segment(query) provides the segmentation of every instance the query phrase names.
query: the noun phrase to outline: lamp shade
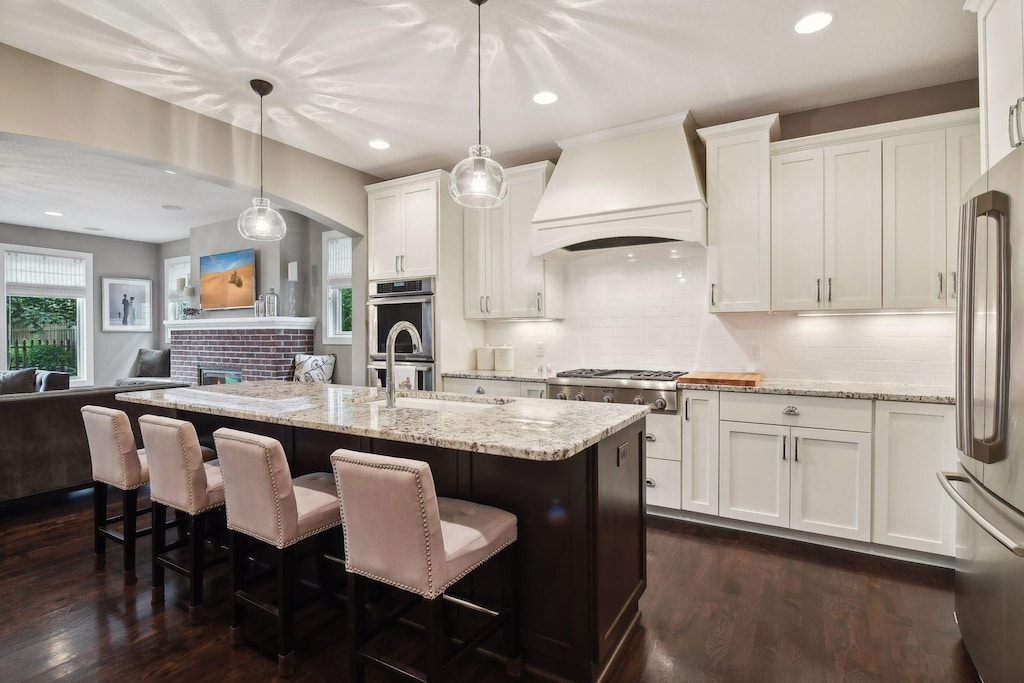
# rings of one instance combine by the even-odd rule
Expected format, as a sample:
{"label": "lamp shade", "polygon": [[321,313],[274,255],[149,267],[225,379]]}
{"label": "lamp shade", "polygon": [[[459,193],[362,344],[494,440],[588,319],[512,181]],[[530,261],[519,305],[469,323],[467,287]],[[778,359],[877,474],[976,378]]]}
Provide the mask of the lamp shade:
{"label": "lamp shade", "polygon": [[285,236],[287,229],[285,221],[279,212],[271,208],[269,200],[263,197],[255,197],[253,201],[253,206],[243,211],[238,220],[238,229],[241,235],[247,239],[259,241],[275,241],[280,240]]}
{"label": "lamp shade", "polygon": [[501,205],[508,193],[508,181],[504,170],[499,163],[490,158],[490,148],[484,145],[475,145],[469,148],[469,157],[458,163],[453,169],[449,179],[449,190],[453,199],[462,206],[473,208],[491,208]]}

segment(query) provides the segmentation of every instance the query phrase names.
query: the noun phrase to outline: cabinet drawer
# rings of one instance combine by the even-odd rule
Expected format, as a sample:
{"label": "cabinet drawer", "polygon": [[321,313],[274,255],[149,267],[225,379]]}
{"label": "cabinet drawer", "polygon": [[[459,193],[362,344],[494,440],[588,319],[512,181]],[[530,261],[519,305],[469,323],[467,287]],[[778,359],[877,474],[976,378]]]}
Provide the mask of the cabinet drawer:
{"label": "cabinet drawer", "polygon": [[497,380],[487,380],[463,378],[444,378],[444,390],[447,392],[467,394],[475,394],[495,396],[510,396],[519,397],[521,392],[520,382]]}
{"label": "cabinet drawer", "polygon": [[[870,400],[828,398],[790,395],[749,394],[722,392],[720,396],[720,420],[731,421],[867,432],[872,430],[872,405]],[[796,409],[796,414],[788,415],[783,412],[792,407]]]}
{"label": "cabinet drawer", "polygon": [[681,506],[681,485],[680,462],[663,460],[647,457],[646,462],[646,480],[647,504],[679,510]]}

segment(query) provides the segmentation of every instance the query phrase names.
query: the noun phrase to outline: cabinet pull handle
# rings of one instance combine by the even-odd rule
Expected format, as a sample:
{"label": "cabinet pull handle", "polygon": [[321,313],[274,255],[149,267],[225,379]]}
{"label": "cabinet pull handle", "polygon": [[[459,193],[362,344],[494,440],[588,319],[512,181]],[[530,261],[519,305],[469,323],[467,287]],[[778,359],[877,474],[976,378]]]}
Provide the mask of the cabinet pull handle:
{"label": "cabinet pull handle", "polygon": [[656,442],[656,437],[654,434],[650,433],[646,433],[645,438],[647,442]]}
{"label": "cabinet pull handle", "polygon": [[687,398],[685,399],[684,400],[684,419],[685,421],[689,421],[689,399]]}
{"label": "cabinet pull handle", "polygon": [[716,291],[716,287],[715,283],[711,283],[710,294],[710,304],[713,308],[716,304],[716,300],[715,295]]}
{"label": "cabinet pull handle", "polygon": [[783,415],[790,416],[797,416],[800,414],[798,407],[791,405],[787,405],[783,411]]}
{"label": "cabinet pull handle", "polygon": [[400,272],[399,267],[399,257],[397,254],[395,257],[395,271],[396,273]]}
{"label": "cabinet pull handle", "polygon": [[1015,141],[1014,137],[1015,129],[1015,113],[1019,106],[1019,102],[1010,105],[1008,112],[1008,136],[1011,147],[1016,147],[1020,144],[1019,140]]}
{"label": "cabinet pull handle", "polygon": [[485,298],[486,302],[486,312],[489,313],[491,312],[490,305],[490,297],[488,294]]}
{"label": "cabinet pull handle", "polygon": [[478,386],[475,393],[478,394],[485,394],[485,390],[483,386]]}
{"label": "cabinet pull handle", "polygon": [[784,462],[787,458],[786,457],[786,445],[787,437],[783,435],[782,440],[782,459]]}
{"label": "cabinet pull handle", "polygon": [[799,462],[798,449],[799,437],[794,437],[793,446],[793,462]]}
{"label": "cabinet pull handle", "polygon": [[648,477],[645,479],[645,483],[648,488],[654,488],[656,485],[654,478]]}
{"label": "cabinet pull handle", "polygon": [[829,277],[827,282],[828,288],[828,292],[827,299],[828,303],[832,303],[832,277]]}
{"label": "cabinet pull handle", "polygon": [[957,271],[950,271],[950,298],[955,299],[957,295]]}
{"label": "cabinet pull handle", "polygon": [[406,269],[405,266],[406,256],[403,254],[401,257],[401,271],[404,273]]}
{"label": "cabinet pull handle", "polygon": [[817,303],[821,303],[821,278],[817,278],[816,283],[816,287],[817,291],[816,298]]}
{"label": "cabinet pull handle", "polygon": [[942,300],[943,296],[943,274],[941,271],[937,273],[938,283],[938,294],[937,298]]}
{"label": "cabinet pull handle", "polygon": [[537,311],[540,312],[542,311],[542,297],[541,292],[538,291],[536,297],[537,307]]}
{"label": "cabinet pull handle", "polygon": [[1017,100],[1015,107],[1015,113],[1017,136],[1018,141],[1017,145],[1020,146],[1024,140],[1024,130],[1022,130],[1022,108],[1024,108],[1024,96],[1023,96]]}
{"label": "cabinet pull handle", "polygon": [[485,313],[484,300],[484,296],[482,295],[480,296],[479,309],[481,313]]}

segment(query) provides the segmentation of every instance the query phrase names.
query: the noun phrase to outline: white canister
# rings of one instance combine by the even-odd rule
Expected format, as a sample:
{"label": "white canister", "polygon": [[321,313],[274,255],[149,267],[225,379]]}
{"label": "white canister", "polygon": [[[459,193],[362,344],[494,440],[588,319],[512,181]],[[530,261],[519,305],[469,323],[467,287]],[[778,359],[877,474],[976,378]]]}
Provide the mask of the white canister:
{"label": "white canister", "polygon": [[494,368],[496,371],[507,372],[513,371],[515,367],[514,352],[514,347],[508,346],[494,347]]}
{"label": "white canister", "polygon": [[495,366],[495,348],[488,346],[484,347],[478,347],[476,350],[476,369],[481,370],[494,370]]}

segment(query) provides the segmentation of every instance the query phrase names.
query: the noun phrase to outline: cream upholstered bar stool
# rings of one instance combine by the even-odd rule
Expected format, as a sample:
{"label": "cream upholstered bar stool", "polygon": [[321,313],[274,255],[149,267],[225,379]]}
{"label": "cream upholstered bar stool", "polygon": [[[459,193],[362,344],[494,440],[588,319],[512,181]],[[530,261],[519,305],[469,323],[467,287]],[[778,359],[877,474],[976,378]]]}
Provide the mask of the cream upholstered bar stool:
{"label": "cream upholstered bar stool", "polygon": [[[89,445],[94,483],[94,548],[96,569],[105,567],[105,541],[109,539],[123,545],[123,568],[125,585],[136,583],[135,556],[137,538],[151,533],[151,527],[138,528],[138,518],[151,512],[151,508],[138,509],[138,489],[149,483],[149,468],[145,450],[137,450],[129,418],[124,411],[100,406],[86,405],[81,408]],[[121,514],[107,517],[108,485],[120,489],[123,494],[123,509]],[[123,521],[122,531],[118,531],[110,526]]]}
{"label": "cream upholstered bar stool", "polygon": [[[509,512],[481,504],[437,496],[429,465],[425,462],[338,449],[330,456],[339,494],[344,537],[349,598],[349,652],[351,679],[360,683],[365,680],[365,664],[371,662],[412,680],[430,683],[447,680],[455,662],[504,625],[508,674],[519,675],[520,666],[515,543],[517,539],[517,517]],[[371,627],[365,605],[366,591],[365,578],[393,586],[420,597],[427,605],[427,646],[426,672],[392,659],[375,657],[364,648],[376,634],[410,608],[422,601],[418,598]],[[446,595],[446,590],[499,552],[505,561],[502,591],[505,606],[495,610]],[[451,646],[445,630],[444,606],[446,601],[487,614],[490,618],[449,657]]]}
{"label": "cream upholstered bar stool", "polygon": [[[289,676],[294,670],[293,636],[295,611],[296,545],[302,540],[317,537],[340,525],[340,510],[333,475],[321,472],[306,474],[292,479],[282,444],[273,438],[222,427],[213,433],[222,468],[229,538],[233,603],[231,632],[233,645],[243,643],[242,627],[245,607],[256,608],[277,618],[278,636],[278,668],[280,676]],[[243,586],[246,555],[243,536],[256,540],[276,550],[277,568],[277,604],[271,607],[246,591]]]}
{"label": "cream upholstered bar stool", "polygon": [[[157,415],[143,415],[138,420],[150,468],[150,493],[153,509],[152,565],[152,604],[164,603],[164,569],[170,569],[185,577],[189,583],[189,622],[195,624],[202,620],[203,584],[205,567],[227,561],[227,554],[208,556],[205,551],[206,533],[224,527],[224,486],[219,460],[206,461],[214,452],[201,446],[194,426],[189,422]],[[187,540],[179,536],[175,543],[168,545],[166,538],[166,513],[167,507],[184,514],[189,523],[189,535]],[[171,552],[188,544],[190,551],[184,561]]]}

